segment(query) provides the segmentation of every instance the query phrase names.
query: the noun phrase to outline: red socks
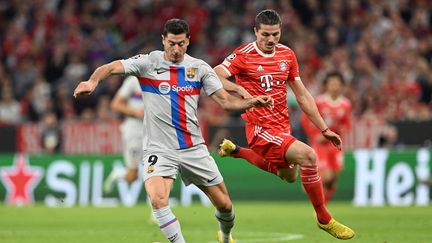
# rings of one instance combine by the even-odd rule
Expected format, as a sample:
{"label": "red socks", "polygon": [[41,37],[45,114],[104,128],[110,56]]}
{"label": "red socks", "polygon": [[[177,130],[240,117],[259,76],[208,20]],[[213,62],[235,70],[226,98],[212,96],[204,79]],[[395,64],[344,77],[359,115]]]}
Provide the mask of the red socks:
{"label": "red socks", "polygon": [[268,164],[267,164],[265,159],[253,151],[253,150],[241,147],[239,147],[239,148],[236,152],[232,153],[231,154],[232,157],[237,158],[242,158],[259,168],[265,171],[269,171]]}
{"label": "red socks", "polygon": [[300,171],[301,181],[304,188],[314,208],[317,215],[318,221],[322,224],[327,224],[332,218],[330,214],[327,210],[325,206],[325,201],[322,183],[321,178],[318,172],[318,168],[315,164],[315,166],[301,166]]}

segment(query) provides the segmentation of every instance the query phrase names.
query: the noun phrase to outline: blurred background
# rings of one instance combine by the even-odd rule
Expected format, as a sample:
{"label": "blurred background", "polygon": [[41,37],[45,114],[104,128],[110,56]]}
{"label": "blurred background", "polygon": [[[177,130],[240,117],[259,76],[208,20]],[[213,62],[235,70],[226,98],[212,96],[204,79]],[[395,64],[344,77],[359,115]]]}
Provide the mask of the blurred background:
{"label": "blurred background", "polygon": [[[108,62],[161,48],[161,33],[164,22],[171,18],[183,18],[190,24],[191,44],[187,53],[206,61],[212,66],[217,65],[239,45],[254,40],[253,27],[255,14],[266,8],[277,9],[283,20],[281,42],[294,50],[298,59],[302,80],[314,96],[322,93],[322,79],[329,70],[340,70],[347,82],[345,94],[353,104],[353,129],[343,138],[350,168],[346,178],[353,180],[356,170],[355,163],[359,161],[356,151],[366,151],[365,164],[375,148],[382,148],[388,152],[394,163],[407,160],[413,177],[411,185],[415,187],[417,180],[426,180],[429,176],[430,151],[432,128],[432,2],[427,0],[334,0],[330,1],[248,0],[243,1],[223,0],[126,0],[0,0],[0,152],[6,154],[1,161],[2,165],[38,163],[46,167],[53,161],[66,156],[78,156],[77,161],[100,154],[110,158],[103,163],[107,168],[123,152],[118,126],[122,118],[110,109],[109,104],[124,77],[118,76],[110,78],[101,84],[93,96],[77,99],[72,98],[73,89],[79,81],[86,80],[96,67]],[[205,137],[211,151],[215,150],[223,137],[228,137],[245,146],[243,123],[238,114],[226,113],[207,97],[202,97],[199,114]],[[291,94],[288,99],[294,133],[301,141],[305,137],[298,120],[300,112]],[[354,181],[345,192],[340,198],[353,199]],[[423,158],[421,166],[422,172],[417,172],[419,158]],[[31,157],[19,160],[18,152]],[[74,162],[74,168],[80,168],[80,162]],[[385,173],[392,169],[386,164]],[[69,176],[78,178],[78,172]],[[401,195],[406,196],[406,191],[402,190]],[[406,157],[396,155],[403,152]],[[6,189],[0,189],[4,196]]]}

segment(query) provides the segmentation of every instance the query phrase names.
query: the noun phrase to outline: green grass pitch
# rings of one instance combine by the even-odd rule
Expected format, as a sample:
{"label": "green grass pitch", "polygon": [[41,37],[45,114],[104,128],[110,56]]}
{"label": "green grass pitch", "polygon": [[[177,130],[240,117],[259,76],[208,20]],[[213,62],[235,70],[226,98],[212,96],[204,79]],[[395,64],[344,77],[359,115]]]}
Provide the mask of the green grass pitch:
{"label": "green grass pitch", "polygon": [[[2,205],[0,209],[0,242],[5,243],[48,243],[52,242],[59,243],[91,242],[140,243],[167,242],[157,226],[148,222],[150,212],[148,207],[144,205],[131,208],[82,208],[78,207],[70,208],[48,208],[42,205],[22,208]],[[234,235],[238,243],[298,242],[309,243],[318,242],[322,243],[339,241],[317,228],[311,206],[306,202],[235,202],[236,220]],[[329,207],[336,219],[352,227],[356,232],[356,237],[349,242],[386,243],[422,243],[432,242],[432,209],[428,207],[410,207],[356,208],[347,203],[334,202]],[[187,207],[174,207],[173,211],[180,220],[183,232],[188,243],[215,243],[215,236],[217,229],[217,222],[213,215],[214,211],[212,207],[205,207],[198,205]]]}

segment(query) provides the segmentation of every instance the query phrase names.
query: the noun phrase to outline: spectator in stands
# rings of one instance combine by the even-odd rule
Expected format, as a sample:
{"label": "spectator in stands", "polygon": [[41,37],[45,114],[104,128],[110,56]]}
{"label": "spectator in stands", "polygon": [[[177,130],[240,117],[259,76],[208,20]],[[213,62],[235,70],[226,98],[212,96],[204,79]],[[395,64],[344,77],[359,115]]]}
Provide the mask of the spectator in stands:
{"label": "spectator in stands", "polygon": [[60,126],[57,119],[56,114],[53,112],[48,112],[43,116],[41,126],[41,140],[43,151],[44,153],[48,153],[50,154],[55,153],[60,151],[61,145],[61,135]]}
{"label": "spectator in stands", "polygon": [[16,100],[14,99],[13,94],[12,88],[9,86],[4,86],[1,91],[0,108],[0,124],[17,124],[21,122],[22,122],[21,112],[21,108],[20,103]]}

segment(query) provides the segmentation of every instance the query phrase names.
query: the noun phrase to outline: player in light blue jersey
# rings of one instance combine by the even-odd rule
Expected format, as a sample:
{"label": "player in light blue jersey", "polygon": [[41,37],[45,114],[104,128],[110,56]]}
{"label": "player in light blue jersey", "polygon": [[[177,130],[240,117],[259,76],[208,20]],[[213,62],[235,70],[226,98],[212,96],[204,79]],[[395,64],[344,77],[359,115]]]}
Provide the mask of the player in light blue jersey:
{"label": "player in light blue jersey", "polygon": [[171,211],[168,203],[171,187],[179,171],[184,184],[195,184],[209,197],[216,209],[215,215],[219,223],[220,230],[217,235],[219,243],[232,243],[231,230],[234,224],[234,212],[232,203],[222,177],[214,160],[210,155],[204,143],[197,117],[198,99],[201,91],[213,99],[226,110],[231,111],[243,110],[249,108],[272,107],[274,102],[270,96],[261,96],[245,99],[241,99],[230,95],[224,90],[221,82],[211,67],[203,61],[189,56],[186,52],[189,42],[189,26],[184,20],[176,19],[166,21],[162,38],[164,51],[154,51],[146,55],[140,55],[124,60],[118,60],[102,66],[96,69],[88,81],[80,82],[74,92],[74,97],[92,93],[100,81],[114,74],[125,74],[137,76],[140,84],[144,106],[143,147],[144,181],[146,190],[151,202],[154,214],[163,233],[170,242],[180,243],[185,242],[178,220]]}

